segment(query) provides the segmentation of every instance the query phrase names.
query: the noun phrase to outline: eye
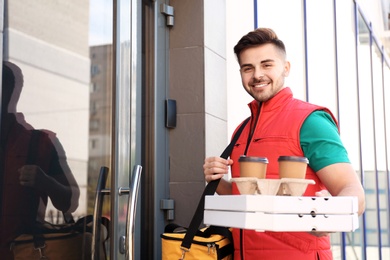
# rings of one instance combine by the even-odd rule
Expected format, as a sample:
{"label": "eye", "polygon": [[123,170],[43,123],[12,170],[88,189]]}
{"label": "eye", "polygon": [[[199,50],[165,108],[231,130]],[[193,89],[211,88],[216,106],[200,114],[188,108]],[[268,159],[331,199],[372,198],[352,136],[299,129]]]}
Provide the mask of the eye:
{"label": "eye", "polygon": [[245,67],[241,68],[241,71],[245,73],[248,73],[253,72],[254,68],[252,67]]}

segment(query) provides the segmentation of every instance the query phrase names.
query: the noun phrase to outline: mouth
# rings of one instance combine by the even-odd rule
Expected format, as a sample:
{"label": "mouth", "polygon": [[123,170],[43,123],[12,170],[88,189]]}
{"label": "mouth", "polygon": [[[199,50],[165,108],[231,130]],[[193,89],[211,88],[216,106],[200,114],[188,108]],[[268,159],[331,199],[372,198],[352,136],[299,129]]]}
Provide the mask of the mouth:
{"label": "mouth", "polygon": [[250,85],[254,88],[262,88],[267,86],[268,84],[269,86],[269,82],[257,82],[259,83],[254,83]]}

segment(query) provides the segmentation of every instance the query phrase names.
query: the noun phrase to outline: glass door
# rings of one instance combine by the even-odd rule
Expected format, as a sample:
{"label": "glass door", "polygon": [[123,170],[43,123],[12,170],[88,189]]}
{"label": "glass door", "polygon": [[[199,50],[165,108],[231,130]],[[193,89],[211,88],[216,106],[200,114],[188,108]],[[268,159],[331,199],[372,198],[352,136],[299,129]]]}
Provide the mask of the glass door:
{"label": "glass door", "polygon": [[[74,222],[82,221],[78,232],[83,234],[81,240],[73,246],[82,248],[76,258],[71,257],[61,259],[89,259],[93,256],[100,255],[99,259],[132,259],[137,256],[138,239],[132,245],[129,241],[129,216],[131,192],[130,181],[135,181],[134,172],[140,173],[140,131],[140,88],[141,70],[139,65],[140,57],[140,19],[141,1],[122,0],[110,1],[106,0],[28,1],[18,0],[6,1],[2,0],[0,6],[5,11],[1,26],[3,55],[1,92],[2,96],[1,108],[0,199],[0,244],[2,259],[12,259],[16,251],[9,250],[11,244],[23,234],[35,235],[38,223],[61,229],[72,218]],[[93,216],[102,223],[93,222],[90,217],[96,212],[97,192],[101,172],[106,178],[100,179],[101,216]],[[101,227],[100,239],[91,238],[91,230],[94,225]],[[35,252],[44,256],[49,253],[47,247]],[[133,236],[141,236],[135,222]],[[40,225],[38,229],[46,238],[46,232]],[[89,249],[97,242],[99,251]],[[73,248],[67,251],[77,251]]]}

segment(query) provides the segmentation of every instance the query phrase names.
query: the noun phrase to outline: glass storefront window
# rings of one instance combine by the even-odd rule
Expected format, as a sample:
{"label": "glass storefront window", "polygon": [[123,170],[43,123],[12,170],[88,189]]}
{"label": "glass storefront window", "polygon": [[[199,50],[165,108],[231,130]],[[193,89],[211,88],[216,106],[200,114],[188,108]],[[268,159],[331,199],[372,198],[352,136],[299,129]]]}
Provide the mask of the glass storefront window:
{"label": "glass storefront window", "polygon": [[375,119],[374,130],[375,128],[375,138],[376,170],[375,180],[376,182],[375,189],[376,187],[377,214],[378,224],[380,232],[378,239],[381,244],[386,243],[387,232],[384,232],[388,227],[385,220],[386,208],[389,205],[386,202],[386,193],[387,185],[385,181],[386,175],[386,155],[385,138],[384,105],[384,101],[383,99],[384,95],[383,74],[382,65],[383,67],[382,54],[378,45],[374,42],[372,49],[372,60],[373,82],[373,91]]}
{"label": "glass storefront window", "polygon": [[308,101],[320,105],[327,106],[338,118],[337,96],[336,61],[336,47],[334,25],[334,11],[333,2],[329,1],[306,1],[307,25],[307,56],[308,94]]}
{"label": "glass storefront window", "polygon": [[375,144],[374,133],[374,116],[373,91],[371,67],[371,36],[370,29],[359,12],[358,21],[358,63],[359,97],[360,125],[361,137],[362,167],[363,181],[366,193],[366,208],[365,212],[366,218],[366,226],[367,246],[369,254],[375,254],[375,252],[379,243],[378,238],[378,231],[379,225],[377,216],[378,212],[377,203],[377,194],[375,178],[376,172]]}
{"label": "glass storefront window", "polygon": [[[3,175],[18,175],[18,170],[28,165],[33,165],[35,179],[30,183],[20,186],[17,179],[9,179],[10,191],[4,190],[1,200],[3,208],[7,206],[9,212],[2,211],[1,230],[8,226],[7,234],[1,233],[1,255],[7,260],[11,251],[3,245],[8,239],[28,230],[36,224],[29,220],[47,221],[54,224],[63,222],[62,213],[72,213],[74,220],[93,213],[96,185],[101,166],[109,167],[111,162],[112,60],[112,2],[103,0],[97,1],[16,1],[4,1],[5,9],[4,18],[3,75],[2,94],[3,92],[1,123],[2,156],[1,161]],[[39,130],[38,141],[31,151],[36,154],[36,159],[28,164],[30,138],[33,129]],[[29,199],[36,201],[29,214],[25,215],[22,211],[25,205],[19,202]],[[103,215],[109,217],[110,200],[105,200]],[[28,172],[21,175],[33,176]],[[12,221],[7,214],[14,216]],[[11,148],[17,144],[17,149]]]}
{"label": "glass storefront window", "polygon": [[[386,183],[385,191],[383,196],[384,200],[383,204],[387,210],[382,212],[383,216],[381,219],[383,220],[382,224],[384,229],[383,240],[383,245],[390,249],[390,225],[389,221],[390,217],[390,183],[389,164],[387,163],[387,167],[385,172],[381,176],[380,182]],[[389,155],[390,157],[390,126],[388,122],[390,122],[390,106],[385,101],[385,117],[386,123],[385,127],[386,133],[386,151],[387,159],[386,157],[387,162],[390,160]],[[390,100],[390,89],[386,86],[390,86],[390,68],[389,63],[383,63],[383,78],[384,92],[384,96],[385,100]]]}

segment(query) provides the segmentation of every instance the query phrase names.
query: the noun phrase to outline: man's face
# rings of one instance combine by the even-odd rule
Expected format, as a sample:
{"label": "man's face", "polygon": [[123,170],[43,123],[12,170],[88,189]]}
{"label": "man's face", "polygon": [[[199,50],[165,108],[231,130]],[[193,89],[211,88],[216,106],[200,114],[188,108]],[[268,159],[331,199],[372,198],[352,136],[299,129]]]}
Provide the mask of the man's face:
{"label": "man's face", "polygon": [[240,53],[239,60],[242,83],[247,92],[256,100],[262,102],[269,100],[284,87],[284,78],[288,76],[290,68],[290,63],[286,61],[283,53],[272,44],[265,44],[263,45],[246,49]]}

